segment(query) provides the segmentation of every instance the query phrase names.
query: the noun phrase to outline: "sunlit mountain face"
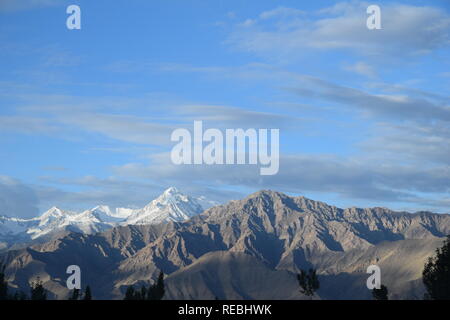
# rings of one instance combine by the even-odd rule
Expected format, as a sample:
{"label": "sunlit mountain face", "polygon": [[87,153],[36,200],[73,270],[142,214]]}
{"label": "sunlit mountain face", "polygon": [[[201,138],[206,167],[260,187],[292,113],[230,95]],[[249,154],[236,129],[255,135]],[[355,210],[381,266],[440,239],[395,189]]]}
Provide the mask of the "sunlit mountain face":
{"label": "sunlit mountain face", "polygon": [[159,196],[143,208],[139,209],[120,208],[112,209],[107,206],[97,206],[91,209],[80,212],[67,211],[53,207],[39,216],[31,219],[22,219],[5,216],[0,216],[0,238],[3,250],[9,247],[16,247],[37,241],[41,242],[53,238],[58,237],[68,232],[75,232],[85,234],[92,234],[104,231],[116,226],[137,225],[153,224],[173,221],[177,222],[184,221],[202,212],[203,208],[200,202],[207,207],[209,203],[203,198],[198,200],[182,193],[173,187],[170,187]]}
{"label": "sunlit mountain face", "polygon": [[[245,198],[214,207],[181,222],[175,222],[172,218],[158,224],[123,225],[93,235],[70,233],[62,237],[7,254],[7,271],[13,284],[20,286],[25,285],[26,279],[45,274],[46,285],[55,296],[63,297],[69,293],[62,280],[57,280],[67,265],[77,262],[86,275],[86,281],[95,286],[99,298],[120,300],[128,286],[147,284],[156,279],[161,269],[166,275],[166,299],[212,299],[220,295],[221,299],[310,299],[299,292],[295,275],[301,270],[314,265],[321,280],[321,287],[316,297],[322,299],[371,299],[371,291],[366,288],[367,267],[376,263],[383,271],[383,282],[388,286],[393,299],[421,299],[424,289],[421,279],[424,262],[442,242],[450,231],[450,216],[445,214],[396,212],[385,208],[354,208],[343,209],[303,197],[291,197],[275,191],[261,191]],[[190,198],[173,189],[169,189],[149,205],[183,203]],[[166,210],[156,216],[166,215]],[[16,268],[20,260],[22,267]]]}
{"label": "sunlit mountain face", "polygon": [[450,0],[342,0],[338,1],[258,0],[108,1],[0,0],[0,300],[32,299],[33,291],[38,298],[78,300],[88,284],[95,299],[157,300],[162,299],[250,300],[361,299],[450,299],[450,242],[444,241],[450,233]]}

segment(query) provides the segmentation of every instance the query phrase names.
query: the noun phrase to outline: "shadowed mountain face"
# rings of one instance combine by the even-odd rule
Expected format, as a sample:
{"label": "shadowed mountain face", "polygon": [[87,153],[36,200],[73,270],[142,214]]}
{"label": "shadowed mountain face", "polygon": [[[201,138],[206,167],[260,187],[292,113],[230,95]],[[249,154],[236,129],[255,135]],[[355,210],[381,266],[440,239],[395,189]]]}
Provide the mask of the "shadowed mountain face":
{"label": "shadowed mountain face", "polygon": [[96,298],[121,298],[128,284],[145,284],[155,279],[160,268],[167,276],[167,299],[212,299],[216,297],[223,299],[302,299],[295,277],[300,268],[317,267],[321,286],[317,297],[324,299],[369,299],[372,295],[366,287],[366,268],[372,264],[380,265],[383,283],[388,287],[392,298],[422,298],[421,274],[424,262],[442,242],[445,235],[450,234],[450,215],[428,213],[401,213],[382,208],[362,209],[352,208],[344,210],[302,197],[290,197],[279,192],[261,191],[241,200],[212,208],[185,222],[172,222],[155,225],[118,227],[95,235],[70,234],[59,239],[20,250],[10,251],[2,257],[7,261],[6,274],[12,285],[27,290],[27,281],[39,276],[51,292],[59,298],[65,298],[68,294],[65,284],[67,265],[76,264],[82,268],[82,283],[91,285]]}

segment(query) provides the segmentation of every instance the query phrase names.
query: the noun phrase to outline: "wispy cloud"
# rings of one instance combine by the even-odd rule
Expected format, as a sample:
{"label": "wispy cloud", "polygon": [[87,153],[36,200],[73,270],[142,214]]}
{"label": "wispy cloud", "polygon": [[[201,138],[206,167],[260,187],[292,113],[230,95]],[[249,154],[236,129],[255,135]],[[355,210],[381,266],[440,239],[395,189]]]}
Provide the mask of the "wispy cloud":
{"label": "wispy cloud", "polygon": [[7,176],[0,176],[0,215],[13,216],[23,218],[30,218],[38,215],[39,211],[38,207],[39,203],[39,198],[35,191],[30,187],[18,180]]}
{"label": "wispy cloud", "polygon": [[84,176],[76,178],[58,178],[50,177],[39,177],[39,183],[27,186],[32,189],[39,199],[39,207],[41,211],[48,209],[51,206],[58,206],[64,209],[77,210],[79,211],[88,209],[98,205],[108,205],[112,207],[123,207],[134,208],[143,206],[152,200],[163,191],[164,186],[154,184],[148,181],[140,181],[128,179],[118,179],[114,177],[101,178],[94,176]]}
{"label": "wispy cloud", "polygon": [[[42,152],[40,162],[30,169],[30,177],[21,181],[3,177],[0,191],[17,200],[10,206],[21,215],[37,206],[58,205],[85,209],[92,205],[107,204],[114,206],[143,205],[168,186],[174,185],[189,193],[211,195],[222,200],[240,197],[248,192],[266,188],[289,192],[331,194],[351,202],[359,198],[367,202],[437,206],[441,211],[448,203],[450,98],[444,89],[448,80],[446,55],[449,48],[450,16],[446,7],[432,7],[431,1],[420,7],[382,1],[382,30],[367,30],[366,25],[366,2],[349,0],[315,12],[281,6],[261,12],[259,5],[234,12],[221,24],[220,31],[209,28],[207,37],[186,37],[186,43],[175,39],[164,29],[158,30],[165,45],[154,51],[152,41],[143,41],[140,33],[128,33],[129,37],[114,39],[117,47],[143,48],[125,60],[120,49],[90,56],[92,46],[61,39],[58,45],[43,42],[40,48],[18,23],[9,23],[0,43],[4,74],[0,87],[0,132],[5,137],[16,137],[24,144],[15,146],[4,139],[9,151],[35,156],[34,140],[38,142]],[[202,120],[205,128],[281,128],[281,159],[279,175],[262,178],[255,166],[176,166],[171,164],[168,152],[173,145],[169,137],[174,128],[192,128],[193,120]],[[65,1],[38,0],[18,1],[0,0],[0,13],[40,8],[43,16],[53,14],[49,6],[60,5]],[[93,27],[82,32],[95,38],[99,29]],[[21,169],[8,158],[6,168]],[[65,151],[57,158],[52,155],[59,146]],[[182,31],[198,33],[205,20],[194,29]],[[24,209],[19,206],[22,199],[32,206]],[[87,156],[88,161],[76,162],[78,155]],[[177,50],[187,50],[185,55],[176,55]],[[175,54],[162,54],[169,47]],[[179,24],[175,21],[172,30],[178,30]],[[104,48],[102,41],[95,50]]]}
{"label": "wispy cloud", "polygon": [[15,116],[0,116],[0,131],[5,132],[15,132],[31,134],[53,134],[60,131],[60,128],[49,120],[44,118],[31,117],[19,116],[13,115]]}
{"label": "wispy cloud", "polygon": [[437,121],[431,125],[427,125],[415,123],[411,123],[397,124],[384,122],[378,123],[373,128],[371,138],[361,143],[360,147],[373,158],[377,158],[377,162],[395,161],[401,158],[402,162],[407,162],[412,163],[420,167],[433,165],[450,165],[450,128],[446,122],[441,122]]}
{"label": "wispy cloud", "polygon": [[288,89],[301,96],[317,99],[322,99],[338,103],[346,107],[352,107],[369,115],[387,117],[393,120],[403,120],[407,119],[417,121],[430,121],[435,120],[446,121],[450,121],[450,107],[440,102],[436,102],[432,100],[418,97],[414,98],[407,95],[375,93],[371,93],[358,89],[336,84],[316,77],[302,76],[298,78],[300,83],[297,88]]}
{"label": "wispy cloud", "polygon": [[369,78],[375,78],[376,76],[376,71],[371,66],[364,62],[359,61],[353,64],[346,65],[344,66],[344,70],[345,70],[359,74]]}
{"label": "wispy cloud", "polygon": [[242,165],[214,166],[177,166],[170,163],[169,154],[160,154],[152,156],[152,165],[132,163],[114,168],[118,175],[152,178],[160,181],[196,184],[200,185],[206,182],[224,186],[244,187],[252,190],[264,188],[269,188],[297,193],[314,192],[335,194],[344,198],[361,199],[372,201],[399,202],[409,202],[416,203],[418,197],[415,193],[420,192],[426,194],[432,198],[434,192],[445,193],[450,192],[450,172],[443,167],[431,169],[392,163],[386,163],[381,166],[356,157],[352,159],[327,155],[285,155],[280,157],[280,172],[274,176],[258,176],[256,166]]}
{"label": "wispy cloud", "polygon": [[[16,132],[30,134],[58,135],[63,139],[76,137],[78,132],[99,134],[110,139],[136,144],[167,146],[171,144],[170,137],[172,131],[178,127],[191,127],[194,120],[203,120],[206,126],[215,127],[242,128],[276,128],[297,129],[304,120],[295,116],[272,112],[256,111],[239,107],[181,103],[169,104],[145,98],[129,98],[99,97],[95,98],[74,96],[19,94],[18,98],[23,101],[14,115],[0,115],[0,130],[4,132]],[[165,109],[160,109],[161,103]]]}
{"label": "wispy cloud", "polygon": [[[369,30],[366,26],[366,9],[369,3],[365,2],[344,2],[308,15],[298,14],[298,10],[286,8],[264,12],[250,21],[253,23],[239,23],[227,42],[237,49],[243,50],[270,57],[288,57],[292,60],[301,55],[306,50],[326,50],[343,49],[367,56],[411,56],[428,53],[435,49],[450,46],[450,15],[442,9],[426,6],[414,6],[398,4],[382,4],[382,30]],[[272,19],[264,19],[267,15]]]}

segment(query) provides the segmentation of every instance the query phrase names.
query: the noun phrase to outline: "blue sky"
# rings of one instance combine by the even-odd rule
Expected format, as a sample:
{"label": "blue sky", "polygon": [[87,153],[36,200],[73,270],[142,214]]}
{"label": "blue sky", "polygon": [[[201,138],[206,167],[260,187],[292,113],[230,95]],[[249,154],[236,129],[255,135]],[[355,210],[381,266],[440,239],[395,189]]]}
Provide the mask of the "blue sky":
{"label": "blue sky", "polygon": [[[53,205],[78,210],[101,204],[116,206],[142,206],[170,185],[193,195],[203,195],[218,201],[240,198],[259,189],[272,189],[327,202],[339,206],[384,206],[400,210],[449,212],[450,198],[450,95],[450,5],[445,1],[377,1],[382,13],[382,30],[366,29],[368,2],[219,0],[209,1],[174,0],[168,1],[104,1],[2,0],[0,6],[0,213],[12,216],[33,216]],[[260,176],[258,168],[246,166],[174,166],[170,161],[170,131],[180,127],[191,128],[194,120],[202,120],[207,128],[280,128],[280,172],[274,176]],[[81,9],[81,30],[67,30],[66,6],[77,3]]]}

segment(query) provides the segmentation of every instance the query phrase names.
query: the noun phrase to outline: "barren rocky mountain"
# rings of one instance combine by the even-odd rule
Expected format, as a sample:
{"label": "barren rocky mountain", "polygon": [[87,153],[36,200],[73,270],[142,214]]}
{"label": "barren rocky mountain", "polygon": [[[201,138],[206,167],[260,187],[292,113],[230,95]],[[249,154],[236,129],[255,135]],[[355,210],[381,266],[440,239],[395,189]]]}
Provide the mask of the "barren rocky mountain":
{"label": "barren rocky mountain", "polygon": [[166,274],[166,299],[304,299],[299,292],[295,276],[300,268],[316,267],[322,285],[316,299],[369,299],[371,294],[366,287],[366,268],[371,264],[380,265],[383,283],[388,287],[392,298],[422,298],[421,274],[424,263],[450,232],[450,215],[425,212],[416,213],[396,212],[383,208],[360,209],[356,208],[342,209],[302,197],[292,197],[274,191],[260,191],[241,200],[211,208],[185,222],[171,222],[154,225],[123,226],[93,235],[71,233],[58,239],[23,249],[10,251],[2,256],[7,265],[6,274],[12,286],[26,290],[29,281],[39,276],[54,296],[61,299],[67,296],[65,269],[74,263],[81,267],[83,285],[89,284],[93,289],[95,298],[122,298],[127,286],[145,284],[155,279],[160,269]]}

